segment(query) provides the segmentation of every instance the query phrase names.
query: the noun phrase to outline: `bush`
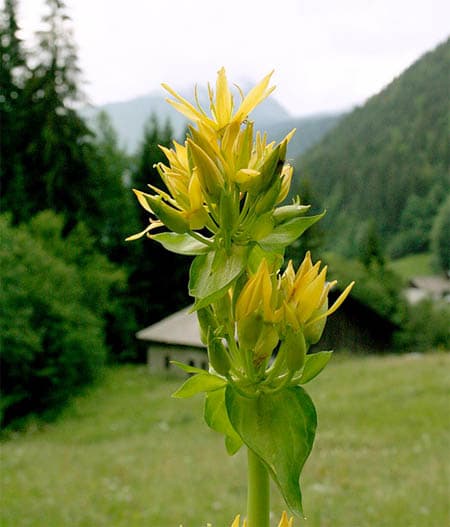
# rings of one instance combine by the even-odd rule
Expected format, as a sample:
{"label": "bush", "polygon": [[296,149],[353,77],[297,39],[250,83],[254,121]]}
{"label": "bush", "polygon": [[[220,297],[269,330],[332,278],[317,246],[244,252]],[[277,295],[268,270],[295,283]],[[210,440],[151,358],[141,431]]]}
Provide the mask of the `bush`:
{"label": "bush", "polygon": [[438,268],[446,273],[450,273],[450,245],[449,241],[450,225],[450,193],[437,213],[433,227],[431,237],[431,244],[434,258]]}
{"label": "bush", "polygon": [[429,299],[426,299],[414,305],[409,305],[406,318],[401,330],[395,334],[395,346],[402,351],[428,351],[433,349],[450,350],[450,328],[449,324],[450,316],[450,306],[444,302],[440,303]]}
{"label": "bush", "polygon": [[4,425],[31,412],[40,413],[62,405],[76,389],[95,379],[106,359],[107,352],[104,341],[104,312],[108,303],[108,293],[113,285],[118,283],[119,275],[110,265],[105,268],[102,255],[95,255],[89,247],[89,238],[76,246],[75,240],[81,241],[79,229],[64,240],[61,236],[64,220],[49,211],[38,215],[28,226],[12,227],[6,217],[0,217],[0,234],[2,243],[0,251],[1,283],[2,292],[0,302],[1,417]]}

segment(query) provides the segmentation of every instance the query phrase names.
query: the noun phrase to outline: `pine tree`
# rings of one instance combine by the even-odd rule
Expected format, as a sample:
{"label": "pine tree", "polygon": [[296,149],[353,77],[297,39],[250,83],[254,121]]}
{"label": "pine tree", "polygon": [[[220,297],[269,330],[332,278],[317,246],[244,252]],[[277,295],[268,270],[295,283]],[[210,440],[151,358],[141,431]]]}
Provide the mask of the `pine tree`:
{"label": "pine tree", "polygon": [[44,29],[38,33],[37,65],[33,68],[31,77],[25,85],[24,91],[25,99],[28,104],[27,126],[24,132],[26,143],[26,181],[27,211],[16,208],[15,212],[21,220],[25,214],[33,214],[42,209],[50,208],[64,214],[70,228],[80,219],[86,220],[97,206],[90,191],[90,179],[89,160],[93,153],[92,134],[85,122],[75,111],[75,105],[84,99],[79,87],[80,81],[80,71],[77,64],[77,56],[72,34],[70,19],[67,14],[64,2],[60,0],[47,0],[48,13],[43,17]]}
{"label": "pine tree", "polygon": [[[160,319],[188,304],[189,300],[185,288],[188,273],[189,263],[186,259],[164,250],[157,243],[146,240],[141,240],[129,243],[130,259],[133,267],[129,281],[129,295],[136,300],[135,308],[136,317],[140,325],[147,325]],[[158,145],[170,147],[173,136],[173,131],[168,121],[162,127],[154,114],[149,120],[145,128],[144,135],[136,160],[136,168],[132,176],[132,186],[145,192],[150,184],[164,189],[163,183],[154,165],[166,161],[165,156]],[[140,231],[148,222],[148,215],[145,210],[140,219]]]}
{"label": "pine tree", "polygon": [[23,196],[24,180],[23,160],[21,155],[22,151],[22,136],[24,125],[23,85],[27,77],[26,57],[18,34],[19,28],[17,21],[17,0],[6,0],[0,15],[0,124],[1,128],[0,147],[0,176],[2,188],[2,210],[7,210]]}

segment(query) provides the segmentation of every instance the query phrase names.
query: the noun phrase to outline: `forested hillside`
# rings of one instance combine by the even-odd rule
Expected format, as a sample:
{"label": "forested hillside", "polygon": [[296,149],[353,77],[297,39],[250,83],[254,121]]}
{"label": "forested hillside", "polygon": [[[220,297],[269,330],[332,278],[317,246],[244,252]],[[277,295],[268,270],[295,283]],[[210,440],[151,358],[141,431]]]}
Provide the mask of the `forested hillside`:
{"label": "forested hillside", "polygon": [[312,195],[315,206],[329,209],[326,219],[328,236],[326,245],[345,254],[354,255],[358,239],[364,236],[368,228],[375,230],[394,256],[427,250],[434,219],[450,191],[449,180],[450,151],[448,137],[449,127],[450,39],[422,57],[381,92],[345,117],[321,142],[296,161],[299,194]]}

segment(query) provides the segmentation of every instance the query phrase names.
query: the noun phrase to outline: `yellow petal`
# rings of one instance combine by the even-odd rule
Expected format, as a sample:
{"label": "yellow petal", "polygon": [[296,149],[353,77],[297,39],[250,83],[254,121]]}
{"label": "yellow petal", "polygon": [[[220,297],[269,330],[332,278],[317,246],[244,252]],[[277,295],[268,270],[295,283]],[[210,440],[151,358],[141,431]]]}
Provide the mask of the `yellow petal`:
{"label": "yellow petal", "polygon": [[241,121],[245,120],[252,110],[272,93],[275,87],[269,89],[268,85],[273,74],[273,70],[256,86],[249,92],[242,102],[240,106],[233,119]]}
{"label": "yellow petal", "polygon": [[225,69],[221,68],[218,73],[216,85],[216,100],[215,109],[216,117],[219,129],[222,128],[230,122],[233,105],[233,99],[228,84]]}
{"label": "yellow petal", "polygon": [[195,210],[200,208],[203,204],[203,194],[201,188],[200,182],[197,173],[195,169],[193,175],[189,183],[188,192],[191,209]]}
{"label": "yellow petal", "polygon": [[208,156],[206,152],[190,139],[187,142],[190,149],[195,164],[198,170],[198,176],[203,190],[207,193],[214,195],[220,193],[223,183],[223,178],[221,173],[214,161]]}
{"label": "yellow petal", "polygon": [[141,191],[134,189],[133,190],[141,206],[148,212],[153,214],[153,212],[146,198],[146,196],[150,196],[149,195]]}
{"label": "yellow petal", "polygon": [[293,518],[292,518],[288,520],[288,516],[287,516],[286,512],[283,512],[280,522],[278,526],[279,527],[293,527]]}
{"label": "yellow petal", "polygon": [[166,99],[168,103],[172,105],[176,109],[190,119],[196,121],[204,119],[204,115],[198,110],[195,107],[166,84],[162,82],[162,87],[172,95],[176,100],[175,102],[171,99]]}
{"label": "yellow petal", "polygon": [[288,304],[288,303],[284,301],[283,306],[284,304],[284,312],[287,323],[295,330],[298,330],[300,327],[299,322],[297,318],[296,313],[292,306]]}
{"label": "yellow petal", "polygon": [[244,168],[246,169],[241,169],[234,175],[233,180],[238,183],[246,183],[253,179],[254,178],[260,175],[260,171],[248,168]]}
{"label": "yellow petal", "polygon": [[300,320],[304,323],[309,319],[314,311],[319,307],[322,294],[325,288],[325,283],[327,268],[325,267],[318,276],[303,289],[299,292],[301,293],[298,297],[298,305]]}
{"label": "yellow petal", "polygon": [[335,312],[340,306],[344,301],[350,292],[355,283],[353,280],[347,287],[330,308],[324,313],[308,322],[308,325],[313,324],[321,319],[325,317],[327,317]]}
{"label": "yellow petal", "polygon": [[240,515],[237,515],[234,520],[231,526],[232,527],[239,527],[240,525]]}
{"label": "yellow petal", "polygon": [[154,221],[142,231],[136,234],[130,236],[125,239],[125,241],[131,241],[136,240],[142,237],[148,233],[150,231],[156,228],[164,226],[162,225],[164,224],[160,221]]}
{"label": "yellow petal", "polygon": [[344,301],[349,294],[355,283],[353,280],[346,288],[331,307],[326,313],[326,316],[328,316],[335,312],[340,306]]}
{"label": "yellow petal", "polygon": [[301,277],[312,268],[312,264],[310,251],[307,251],[307,252],[302,263],[298,269],[296,276],[296,279],[299,279]]}
{"label": "yellow petal", "polygon": [[293,168],[290,164],[285,164],[282,170],[281,175],[281,187],[279,195],[276,204],[278,204],[285,200],[289,192],[292,180],[293,174]]}

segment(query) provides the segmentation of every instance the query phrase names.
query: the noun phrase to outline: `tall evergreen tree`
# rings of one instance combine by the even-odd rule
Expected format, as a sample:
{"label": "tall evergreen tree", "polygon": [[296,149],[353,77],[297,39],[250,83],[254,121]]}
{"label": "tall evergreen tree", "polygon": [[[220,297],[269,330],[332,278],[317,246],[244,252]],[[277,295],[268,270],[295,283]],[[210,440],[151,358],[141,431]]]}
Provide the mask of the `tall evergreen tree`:
{"label": "tall evergreen tree", "polygon": [[4,6],[0,13],[0,124],[1,128],[0,147],[0,172],[2,199],[2,210],[9,209],[23,195],[24,177],[21,154],[21,136],[23,129],[24,110],[23,105],[23,86],[27,76],[26,59],[21,40],[18,35],[19,28],[17,20],[17,0],[5,0]]}
{"label": "tall evergreen tree", "polygon": [[[186,259],[164,250],[155,242],[139,240],[131,243],[129,249],[133,267],[130,279],[129,295],[135,299],[136,316],[140,325],[147,325],[163,317],[188,304],[189,300],[185,287],[189,265]],[[144,136],[136,160],[136,169],[132,176],[132,184],[134,188],[146,191],[149,184],[162,188],[164,186],[154,164],[166,161],[165,156],[158,145],[169,147],[174,134],[169,122],[162,127],[155,116],[151,116],[145,128]],[[140,219],[140,231],[148,222],[148,215],[144,211]]]}
{"label": "tall evergreen tree", "polygon": [[40,210],[48,208],[64,213],[69,225],[74,225],[78,219],[86,219],[97,206],[90,192],[90,180],[89,159],[93,151],[91,140],[92,134],[85,122],[75,111],[75,106],[83,97],[79,87],[80,81],[80,71],[78,67],[76,50],[73,40],[70,19],[67,14],[64,2],[60,0],[46,0],[48,12],[43,18],[44,29],[38,33],[37,65],[33,68],[31,77],[25,85],[24,91],[25,101],[28,105],[27,126],[24,133],[26,144],[26,158],[25,162],[26,176],[25,188],[27,199],[27,207],[23,210],[21,202],[13,211],[21,219]]}

